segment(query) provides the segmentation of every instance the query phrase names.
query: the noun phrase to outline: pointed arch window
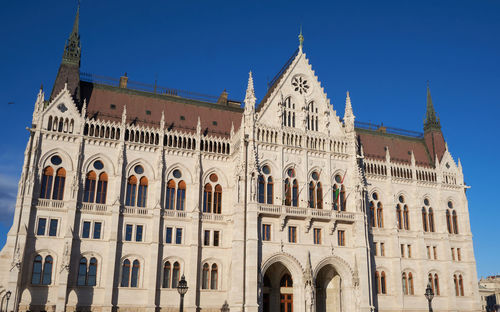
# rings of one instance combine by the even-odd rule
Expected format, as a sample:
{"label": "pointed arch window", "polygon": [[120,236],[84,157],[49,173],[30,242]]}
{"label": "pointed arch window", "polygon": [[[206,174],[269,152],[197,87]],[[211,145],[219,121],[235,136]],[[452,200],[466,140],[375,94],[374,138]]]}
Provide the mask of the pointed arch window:
{"label": "pointed arch window", "polygon": [[383,228],[383,207],[381,202],[378,202],[377,205],[377,225],[379,228]]}
{"label": "pointed arch window", "polygon": [[423,230],[424,232],[428,232],[427,214],[426,208],[424,206],[422,209],[422,218]]}
{"label": "pointed arch window", "polygon": [[134,260],[132,268],[131,278],[130,285],[132,287],[138,287],[139,272],[140,268],[140,264],[138,260]]}
{"label": "pointed arch window", "polygon": [[285,205],[287,206],[291,206],[291,190],[290,179],[288,178],[286,178],[284,183],[285,191]]}
{"label": "pointed arch window", "polygon": [[452,230],[451,219],[450,210],[447,210],[446,213],[446,218],[448,232],[451,234],[452,232],[453,234]]}
{"label": "pointed arch window", "polygon": [[40,198],[46,199],[50,199],[51,197],[52,185],[54,172],[53,168],[49,166],[44,169],[43,172],[41,184]]}
{"label": "pointed arch window", "polygon": [[212,263],[211,272],[210,289],[214,290],[218,289],[218,269],[217,264],[214,263],[213,265]]}
{"label": "pointed arch window", "polygon": [[403,272],[402,275],[402,281],[403,293],[404,295],[408,295],[408,283],[407,276],[405,272]]}
{"label": "pointed arch window", "polygon": [[440,295],[439,280],[438,275],[436,274],[434,274],[434,293],[439,296]]}
{"label": "pointed arch window", "polygon": [[410,223],[409,216],[409,211],[407,205],[405,205],[404,208],[404,226],[405,230],[409,230],[410,228],[409,221]]}
{"label": "pointed arch window", "polygon": [[146,177],[142,177],[140,180],[138,192],[137,201],[137,206],[140,207],[146,207],[147,193],[148,184],[148,180]]}
{"label": "pointed arch window", "polygon": [[264,165],[261,169],[261,173],[258,178],[258,202],[261,203],[273,204],[273,180],[271,174],[271,170],[269,166],[268,165]]}
{"label": "pointed arch window", "polygon": [[346,204],[345,187],[343,183],[344,181],[345,175],[344,173],[344,178],[339,175],[341,174],[337,174],[334,178],[334,183],[332,188],[333,190],[333,210],[346,211]]}
{"label": "pointed arch window", "polygon": [[396,208],[396,214],[398,229],[403,229],[403,224],[402,215],[401,206],[398,204]]}
{"label": "pointed arch window", "polygon": [[77,284],[78,286],[82,286],[86,285],[87,266],[87,260],[84,256],[80,259],[78,271]]}
{"label": "pointed arch window", "polygon": [[136,202],[137,179],[134,175],[133,175],[128,178],[127,183],[126,201],[125,205],[128,206],[135,206]]}
{"label": "pointed arch window", "polygon": [[202,289],[209,289],[209,266],[206,262],[203,266],[202,277]]}
{"label": "pointed arch window", "polygon": [[298,183],[296,179],[293,180],[292,193],[292,206],[297,207],[298,207],[299,199],[299,194]]}
{"label": "pointed arch window", "polygon": [[295,169],[291,168],[289,168],[286,172],[287,177],[286,177],[284,182],[285,204],[287,206],[293,206],[298,207],[299,200],[299,196],[298,183],[296,178]]}
{"label": "pointed arch window", "polygon": [[267,180],[267,204],[273,204],[273,193],[274,195],[273,188],[273,179],[270,175]]}
{"label": "pointed arch window", "polygon": [[453,232],[454,234],[458,234],[459,233],[458,229],[457,214],[455,210],[454,209],[452,213],[453,227]]}
{"label": "pointed arch window", "polygon": [[214,200],[214,206],[213,213],[217,214],[221,214],[222,198],[222,188],[218,183],[215,187]]}
{"label": "pointed arch window", "polygon": [[315,208],[316,200],[315,184],[312,180],[309,184],[309,207],[311,208]]}
{"label": "pointed arch window", "polygon": [[166,209],[172,210],[174,209],[175,193],[176,185],[174,180],[172,179],[173,180],[169,180],[167,184],[166,203]]}
{"label": "pointed arch window", "polygon": [[322,209],[323,207],[323,193],[321,181],[317,183],[316,198],[316,208],[318,209]]}
{"label": "pointed arch window", "polygon": [[64,189],[65,183],[66,172],[64,168],[59,168],[56,173],[56,176],[54,182],[53,199],[56,200],[63,200]]}
{"label": "pointed arch window", "polygon": [[409,287],[408,291],[410,295],[414,295],[414,290],[413,277],[411,272],[409,273],[408,274],[408,287]]}
{"label": "pointed arch window", "polygon": [[463,278],[461,274],[459,276],[459,286],[460,296],[464,296],[464,289]]}
{"label": "pointed arch window", "polygon": [[382,294],[386,294],[387,293],[386,290],[386,275],[384,271],[382,271],[380,279],[381,281],[381,290]]}
{"label": "pointed arch window", "polygon": [[49,285],[51,284],[52,274],[53,259],[52,256],[49,255],[45,257],[45,259],[43,267],[42,281],[42,285]]}
{"label": "pointed arch window", "polygon": [[258,181],[258,199],[259,203],[264,203],[265,201],[265,180],[264,176],[260,175],[259,174]]}
{"label": "pointed arch window", "polygon": [[179,280],[180,270],[180,266],[178,262],[174,262],[172,274],[172,288],[177,288]]}
{"label": "pointed arch window", "polygon": [[123,262],[122,267],[122,275],[120,287],[127,287],[129,286],[130,278],[130,261],[129,259],[125,259]]}
{"label": "pointed arch window", "polygon": [[87,285],[90,286],[96,286],[97,278],[97,259],[93,257],[90,259],[89,266],[87,276]]}
{"label": "pointed arch window", "polygon": [[39,255],[37,255],[34,259],[33,263],[33,267],[32,274],[31,284],[36,285],[37,285],[41,284],[42,272],[42,257]]}
{"label": "pointed arch window", "polygon": [[457,275],[454,275],[454,283],[455,291],[455,295],[458,296],[460,295],[459,288],[458,279]]}
{"label": "pointed arch window", "polygon": [[283,126],[288,127],[295,127],[295,105],[296,104],[292,103],[291,97],[287,97],[283,102]]}
{"label": "pointed arch window", "polygon": [[291,276],[289,275],[291,274],[286,274],[284,275],[283,275],[280,281],[280,287],[293,287],[293,281]]}
{"label": "pointed arch window", "polygon": [[178,185],[177,194],[177,198],[176,209],[181,211],[185,210],[186,190],[186,184],[184,181],[180,181]]}
{"label": "pointed arch window", "polygon": [[210,213],[211,213],[212,203],[212,188],[211,184],[207,183],[204,188],[204,195],[203,208],[203,212]]}
{"label": "pointed arch window", "polygon": [[163,283],[162,287],[165,288],[170,288],[170,281],[171,269],[171,265],[169,261],[166,261],[164,265],[163,278]]}
{"label": "pointed arch window", "polygon": [[97,185],[96,202],[96,203],[101,204],[105,204],[106,202],[107,191],[108,177],[106,173],[102,172],[99,176],[99,180]]}
{"label": "pointed arch window", "polygon": [[370,224],[373,228],[374,227],[376,226],[375,219],[375,209],[373,201],[372,203],[371,201],[369,205],[370,217]]}
{"label": "pointed arch window", "polygon": [[435,232],[434,217],[433,210],[430,206],[428,215],[429,227],[429,231],[431,232]]}
{"label": "pointed arch window", "polygon": [[79,264],[77,282],[77,286],[96,286],[97,266],[97,259],[93,257],[88,262],[86,257],[81,257]]}

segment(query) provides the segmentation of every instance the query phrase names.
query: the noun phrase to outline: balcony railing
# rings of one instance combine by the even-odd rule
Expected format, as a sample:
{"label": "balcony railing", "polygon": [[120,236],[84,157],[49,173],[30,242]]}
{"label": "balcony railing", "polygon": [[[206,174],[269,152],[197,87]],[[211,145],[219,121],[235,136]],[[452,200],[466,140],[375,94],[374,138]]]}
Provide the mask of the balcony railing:
{"label": "balcony railing", "polygon": [[164,215],[168,217],[179,218],[185,218],[187,217],[187,213],[184,211],[179,210],[175,210],[165,209],[164,211]]}
{"label": "balcony railing", "polygon": [[337,211],[329,209],[321,209],[309,208],[293,207],[277,205],[261,204],[259,206],[259,212],[263,214],[269,215],[280,216],[288,216],[301,218],[305,218],[326,219],[324,220],[335,219],[341,221],[350,222],[354,222],[355,217],[354,213],[342,211]]}
{"label": "balcony railing", "polygon": [[146,208],[141,207],[137,207],[125,206],[122,211],[125,214],[143,215],[147,215],[148,213],[148,209]]}
{"label": "balcony railing", "polygon": [[84,202],[83,204],[82,202],[81,210],[84,211],[91,211],[102,212],[106,212],[107,210],[107,206],[104,204],[90,203]]}
{"label": "balcony railing", "polygon": [[63,208],[64,206],[64,201],[60,200],[46,199],[39,198],[37,202],[37,206],[39,207],[50,208]]}
{"label": "balcony railing", "polygon": [[203,213],[202,216],[202,220],[207,221],[224,221],[224,216],[220,214],[207,213]]}

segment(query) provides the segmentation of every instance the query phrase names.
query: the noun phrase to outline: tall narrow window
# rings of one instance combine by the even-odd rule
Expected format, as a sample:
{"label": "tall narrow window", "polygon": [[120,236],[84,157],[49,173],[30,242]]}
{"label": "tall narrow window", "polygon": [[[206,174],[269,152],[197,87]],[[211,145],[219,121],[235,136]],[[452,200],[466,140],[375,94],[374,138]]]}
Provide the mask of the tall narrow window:
{"label": "tall narrow window", "polygon": [[163,280],[163,288],[170,288],[170,279],[171,269],[171,265],[169,261],[168,261],[164,263]]}
{"label": "tall narrow window", "polygon": [[218,289],[218,268],[216,264],[213,264],[211,270],[211,274],[210,289],[214,290]]}
{"label": "tall narrow window", "polygon": [[404,226],[405,230],[409,230],[410,228],[409,221],[410,223],[409,216],[409,211],[407,206],[405,204],[404,209]]}
{"label": "tall narrow window", "polygon": [[132,235],[133,229],[133,225],[129,224],[126,224],[125,235],[125,241],[132,241]]}
{"label": "tall narrow window", "polygon": [[271,235],[271,225],[267,224],[263,224],[262,227],[262,240],[265,241],[270,241]]}
{"label": "tall narrow window", "polygon": [[78,271],[77,284],[78,286],[82,286],[86,285],[87,264],[87,259],[84,257],[83,257],[80,259]]}
{"label": "tall narrow window", "polygon": [[316,201],[315,200],[315,186],[314,182],[311,181],[309,184],[309,207],[311,208],[315,208]]}
{"label": "tall narrow window", "polygon": [[51,283],[52,274],[53,258],[49,255],[45,257],[45,259],[43,268],[42,285],[50,285]]}
{"label": "tall narrow window", "polygon": [[338,230],[338,246],[345,246],[345,231],[343,230]]}
{"label": "tall narrow window", "polygon": [[429,222],[429,231],[431,232],[435,232],[434,219],[433,209],[431,208],[429,208],[429,212],[428,216]]}
{"label": "tall narrow window", "polygon": [[132,270],[130,286],[133,287],[138,287],[138,280],[139,276],[140,264],[138,260],[134,260]]}
{"label": "tall narrow window", "polygon": [[215,186],[214,201],[214,206],[213,213],[217,214],[221,214],[222,198],[222,188],[219,184]]}
{"label": "tall narrow window", "polygon": [[402,275],[402,280],[403,294],[408,295],[408,282],[407,277],[405,272],[403,272]]}
{"label": "tall narrow window", "polygon": [[206,262],[203,266],[202,277],[202,289],[209,289],[209,266]]}
{"label": "tall narrow window", "polygon": [[375,274],[376,284],[377,294],[380,294],[381,292],[381,286],[380,275],[378,271],[377,270]]}
{"label": "tall narrow window", "polygon": [[285,205],[287,206],[291,206],[291,189],[290,180],[287,178],[284,183],[285,191]]}
{"label": "tall narrow window", "polygon": [[426,209],[424,206],[422,209],[422,218],[423,230],[424,232],[428,232],[427,218],[427,214]]}
{"label": "tall narrow window", "polygon": [[99,179],[97,187],[96,199],[96,203],[105,204],[106,202],[107,188],[108,178],[107,173],[103,172],[99,175]]}
{"label": "tall narrow window", "polygon": [[203,212],[210,213],[211,213],[212,201],[212,185],[207,183],[204,188],[204,195],[203,208]]}
{"label": "tall narrow window", "polygon": [[408,275],[408,279],[409,293],[410,295],[414,295],[414,291],[413,278],[411,271]]}
{"label": "tall narrow window", "polygon": [[39,218],[38,221],[37,231],[37,235],[45,235],[46,231],[46,227],[47,219],[45,218]]}
{"label": "tall narrow window", "polygon": [[146,177],[142,177],[140,180],[139,189],[138,191],[137,204],[138,207],[146,207],[147,193],[148,184],[148,180]]}
{"label": "tall narrow window", "polygon": [[370,225],[373,227],[375,227],[376,223],[375,222],[375,209],[373,201],[372,203],[371,201],[369,205],[370,217],[369,215],[370,219]]}
{"label": "tall narrow window", "polygon": [[135,206],[136,200],[137,180],[138,179],[134,176],[130,176],[127,182],[126,202],[125,205],[128,206]]}
{"label": "tall narrow window", "polygon": [[175,181],[173,180],[169,180],[167,184],[166,201],[166,209],[172,210],[174,209],[175,191]]}
{"label": "tall narrow window", "polygon": [[323,207],[323,194],[321,181],[317,183],[316,198],[316,208],[318,209],[322,209]]}
{"label": "tall narrow window", "polygon": [[298,183],[296,179],[294,179],[293,182],[292,199],[292,204],[294,207],[298,207],[299,199],[299,194]]}
{"label": "tall narrow window", "polygon": [[122,266],[122,274],[121,283],[121,287],[127,287],[129,286],[130,276],[130,260],[126,259],[125,259]]}
{"label": "tall narrow window", "polygon": [[177,262],[175,262],[173,266],[172,277],[172,288],[177,288],[179,279],[180,267],[179,263]]}
{"label": "tall narrow window", "polygon": [[315,228],[314,231],[314,244],[318,244],[317,245],[321,244],[321,229],[319,228]]}
{"label": "tall narrow window", "polygon": [[273,204],[273,198],[274,194],[273,189],[273,180],[271,176],[269,176],[267,182],[267,204]]}
{"label": "tall narrow window", "polygon": [[458,296],[460,295],[459,290],[458,280],[457,275],[454,275],[454,281],[455,291],[455,295]]}
{"label": "tall narrow window", "polygon": [[176,209],[181,211],[185,210],[186,190],[186,184],[184,181],[180,181],[178,185]]}
{"label": "tall narrow window", "polygon": [[384,271],[382,271],[381,275],[380,279],[381,277],[381,288],[382,294],[386,294],[387,293],[386,290],[386,276]]}
{"label": "tall narrow window", "polygon": [[289,243],[295,243],[297,242],[296,231],[297,233],[296,228],[295,226],[289,226],[288,231],[288,239]]}
{"label": "tall narrow window", "polygon": [[446,215],[447,227],[448,231],[450,234],[454,232],[452,232],[451,220],[450,211],[448,210],[446,211]]}
{"label": "tall narrow window", "polygon": [[454,234],[458,234],[459,232],[458,228],[457,215],[456,211],[454,210],[452,214],[453,222],[453,230]]}
{"label": "tall narrow window", "polygon": [[258,180],[258,202],[261,203],[265,203],[265,181],[263,176],[261,175],[259,175]]}
{"label": "tall narrow window", "polygon": [[66,172],[64,168],[59,168],[57,171],[54,183],[53,198],[53,199],[58,200],[63,200],[64,189],[65,183]]}
{"label": "tall narrow window", "polygon": [[396,213],[398,229],[403,229],[403,222],[402,217],[401,206],[398,204],[396,208]]}
{"label": "tall narrow window", "polygon": [[41,186],[40,198],[47,199],[51,199],[52,183],[54,171],[53,168],[49,166],[44,169],[43,172]]}
{"label": "tall narrow window", "polygon": [[87,285],[90,286],[96,286],[97,268],[97,259],[93,257],[90,259],[87,277]]}
{"label": "tall narrow window", "polygon": [[143,236],[143,225],[138,225],[136,226],[135,241],[140,242],[142,242]]}
{"label": "tall narrow window", "polygon": [[41,284],[42,272],[42,257],[39,255],[38,255],[34,258],[33,267],[31,283],[34,285],[38,285]]}
{"label": "tall narrow window", "polygon": [[90,203],[94,202],[95,189],[96,185],[96,173],[93,171],[91,171],[87,174],[86,178],[84,192],[84,196],[83,201],[86,202],[90,202]]}
{"label": "tall narrow window", "polygon": [[377,205],[377,225],[379,228],[383,228],[383,210],[382,203],[378,202]]}
{"label": "tall narrow window", "polygon": [[440,294],[439,283],[439,279],[437,274],[434,274],[434,293],[439,296]]}
{"label": "tall narrow window", "polygon": [[58,220],[59,219],[50,219],[49,234],[49,236],[57,236]]}
{"label": "tall narrow window", "polygon": [[459,275],[459,284],[460,296],[464,296],[464,290],[463,279],[462,275]]}

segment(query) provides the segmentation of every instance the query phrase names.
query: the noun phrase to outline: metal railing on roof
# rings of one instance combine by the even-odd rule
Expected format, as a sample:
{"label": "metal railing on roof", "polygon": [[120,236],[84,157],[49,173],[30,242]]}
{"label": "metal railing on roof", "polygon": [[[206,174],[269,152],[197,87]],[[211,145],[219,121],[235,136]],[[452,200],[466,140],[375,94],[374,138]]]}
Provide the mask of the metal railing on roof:
{"label": "metal railing on roof", "polygon": [[299,51],[299,49],[297,49],[289,59],[280,70],[273,78],[268,84],[268,88],[271,88],[274,84],[288,67],[295,58]]}
{"label": "metal railing on roof", "polygon": [[414,131],[401,129],[399,128],[388,127],[381,124],[380,125],[367,122],[355,121],[355,127],[363,129],[371,130],[380,132],[393,134],[411,137],[418,138],[423,138],[424,134],[421,132]]}
{"label": "metal railing on roof", "polygon": [[[202,101],[212,103],[217,103],[219,96],[210,95],[189,91],[164,87],[156,84],[150,84],[134,81],[128,80],[126,89],[129,89],[151,93],[156,94],[160,94],[173,96],[177,96],[183,98]],[[112,86],[119,87],[120,79],[112,77],[93,74],[84,72],[80,72],[80,79],[83,81],[99,84]],[[241,101],[231,100],[227,100],[230,102],[241,103]]]}

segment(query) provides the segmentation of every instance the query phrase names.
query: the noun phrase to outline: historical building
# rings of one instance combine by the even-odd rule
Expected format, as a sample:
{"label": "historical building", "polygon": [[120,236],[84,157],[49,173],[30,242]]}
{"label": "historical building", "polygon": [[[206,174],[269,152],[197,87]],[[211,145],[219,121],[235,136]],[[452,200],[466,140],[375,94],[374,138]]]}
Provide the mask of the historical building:
{"label": "historical building", "polygon": [[186,311],[220,311],[225,302],[231,311],[427,311],[425,288],[430,282],[435,293],[434,311],[480,311],[473,246],[462,166],[453,159],[448,148],[428,90],[424,134],[358,123],[348,93],[342,119],[328,98],[303,51],[302,43],[271,83],[266,96],[257,104],[250,72],[244,103],[229,100],[225,92],[217,99],[206,99],[197,94],[134,83],[125,76],[115,80],[80,73],[81,50],[77,14],[50,97],[41,88],[36,99],[20,181],[13,223],[0,256],[0,296],[10,290],[9,310],[30,311],[178,311],[179,295],[176,288],[182,274],[190,286],[185,298]]}
{"label": "historical building", "polygon": [[482,311],[489,312],[495,312],[500,311],[500,274],[495,276],[489,276],[486,278],[481,278],[479,281],[479,294],[481,298],[481,305]]}

